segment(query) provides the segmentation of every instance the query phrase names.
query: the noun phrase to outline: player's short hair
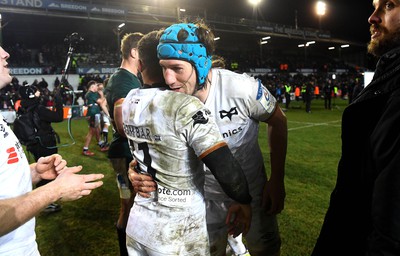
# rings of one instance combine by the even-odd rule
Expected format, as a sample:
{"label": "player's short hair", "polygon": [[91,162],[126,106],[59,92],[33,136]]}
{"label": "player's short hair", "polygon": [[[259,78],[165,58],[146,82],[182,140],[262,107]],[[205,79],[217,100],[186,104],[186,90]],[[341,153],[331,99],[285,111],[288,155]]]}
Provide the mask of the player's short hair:
{"label": "player's short hair", "polygon": [[143,34],[139,32],[134,32],[136,33],[129,33],[124,35],[121,41],[121,49],[122,58],[125,59],[129,59],[130,55],[131,49],[136,48],[137,48],[138,41],[143,37]]}
{"label": "player's short hair", "polygon": [[160,35],[160,31],[153,31],[146,34],[142,37],[138,43],[137,47],[142,65],[142,69],[146,71],[153,80],[164,81],[162,70],[159,64],[159,60],[157,56],[157,48],[159,41]]}

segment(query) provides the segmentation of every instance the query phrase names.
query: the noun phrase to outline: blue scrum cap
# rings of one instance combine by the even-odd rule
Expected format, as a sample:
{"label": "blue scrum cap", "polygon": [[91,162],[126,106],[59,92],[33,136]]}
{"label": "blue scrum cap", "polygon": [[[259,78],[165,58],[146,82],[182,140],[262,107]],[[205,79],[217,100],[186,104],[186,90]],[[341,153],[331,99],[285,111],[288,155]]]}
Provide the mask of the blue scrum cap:
{"label": "blue scrum cap", "polygon": [[[207,50],[203,44],[199,40],[196,34],[197,26],[191,23],[181,23],[172,25],[165,30],[162,35],[160,39],[159,44],[157,48],[158,58],[161,59],[175,59],[188,61],[194,65],[197,73],[197,80],[200,86],[205,83],[207,75],[212,65],[211,56],[207,54]],[[178,41],[178,34],[181,30],[185,30],[188,34],[188,37],[183,41]]]}

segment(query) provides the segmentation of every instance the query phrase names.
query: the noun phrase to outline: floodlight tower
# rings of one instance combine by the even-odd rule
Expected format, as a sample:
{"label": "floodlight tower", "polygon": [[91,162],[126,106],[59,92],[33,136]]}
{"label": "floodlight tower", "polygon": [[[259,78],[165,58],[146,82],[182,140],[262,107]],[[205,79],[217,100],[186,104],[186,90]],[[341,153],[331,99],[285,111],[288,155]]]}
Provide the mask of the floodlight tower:
{"label": "floodlight tower", "polygon": [[116,34],[117,36],[117,52],[120,52],[120,45],[121,39],[120,41],[120,36],[122,32],[124,27],[125,27],[125,23],[122,23],[118,25],[117,28]]}
{"label": "floodlight tower", "polygon": [[248,2],[254,6],[256,6],[262,1],[260,0],[248,0]]}
{"label": "floodlight tower", "polygon": [[319,19],[319,28],[321,31],[321,23],[322,15],[323,17],[326,13],[326,8],[327,6],[325,2],[323,1],[317,1],[315,6],[315,10],[317,15]]}
{"label": "floodlight tower", "polygon": [[261,2],[261,0],[248,0],[248,1],[253,7],[253,15],[255,15],[255,19],[257,23],[257,8],[258,6]]}

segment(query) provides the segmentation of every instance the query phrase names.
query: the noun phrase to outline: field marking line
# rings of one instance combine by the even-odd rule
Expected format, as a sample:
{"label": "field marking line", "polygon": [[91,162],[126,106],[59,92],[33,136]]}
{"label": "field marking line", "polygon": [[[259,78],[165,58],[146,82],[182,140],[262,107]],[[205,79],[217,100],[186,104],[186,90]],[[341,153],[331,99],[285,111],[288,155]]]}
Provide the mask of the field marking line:
{"label": "field marking line", "polygon": [[303,124],[308,124],[306,125],[298,127],[290,128],[287,130],[289,131],[301,129],[313,127],[318,126],[339,126],[337,125],[331,125],[331,124],[339,122],[341,122],[341,120],[337,120],[328,122],[320,123],[313,123],[305,122],[293,121],[289,121],[287,122]]}

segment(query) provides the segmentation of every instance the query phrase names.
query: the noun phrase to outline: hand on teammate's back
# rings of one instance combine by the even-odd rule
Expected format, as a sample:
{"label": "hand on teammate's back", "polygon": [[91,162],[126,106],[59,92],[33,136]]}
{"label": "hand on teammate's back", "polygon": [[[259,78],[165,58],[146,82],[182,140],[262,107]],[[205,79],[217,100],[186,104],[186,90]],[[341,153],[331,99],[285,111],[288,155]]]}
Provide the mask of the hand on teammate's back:
{"label": "hand on teammate's back", "polygon": [[136,193],[143,197],[148,198],[152,195],[149,194],[157,189],[157,185],[156,183],[150,175],[139,173],[136,170],[137,161],[133,160],[129,165],[128,176]]}

